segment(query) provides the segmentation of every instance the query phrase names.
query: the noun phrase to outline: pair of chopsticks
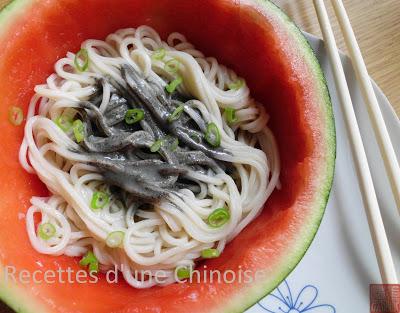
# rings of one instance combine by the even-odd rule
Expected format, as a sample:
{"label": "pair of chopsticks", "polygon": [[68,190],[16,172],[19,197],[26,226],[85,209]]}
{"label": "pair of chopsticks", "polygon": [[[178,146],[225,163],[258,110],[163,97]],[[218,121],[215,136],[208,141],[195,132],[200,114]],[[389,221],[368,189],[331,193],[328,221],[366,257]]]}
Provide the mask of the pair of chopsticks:
{"label": "pair of chopsticks", "polygon": [[[345,119],[346,126],[350,136],[351,147],[355,158],[356,168],[370,230],[383,284],[398,284],[395,268],[379,207],[372,178],[353,106],[339,54],[326,8],[323,0],[313,0],[333,71],[335,82]],[[371,80],[369,76],[342,0],[331,0],[337,18],[342,31],[363,96],[376,137],[389,179],[397,207],[400,213],[400,168],[375,94],[372,87]]]}

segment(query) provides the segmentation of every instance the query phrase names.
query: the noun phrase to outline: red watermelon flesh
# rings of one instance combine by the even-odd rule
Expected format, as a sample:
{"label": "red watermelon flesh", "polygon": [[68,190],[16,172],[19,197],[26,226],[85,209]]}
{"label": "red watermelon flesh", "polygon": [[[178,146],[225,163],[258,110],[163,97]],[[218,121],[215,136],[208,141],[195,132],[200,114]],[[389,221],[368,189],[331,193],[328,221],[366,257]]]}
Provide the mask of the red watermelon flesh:
{"label": "red watermelon flesh", "polygon": [[70,51],[78,51],[82,41],[89,38],[104,39],[106,35],[121,28],[134,27],[145,24],[153,27],[164,37],[175,30],[182,33],[208,56],[213,56],[245,78],[253,96],[264,105],[271,117],[270,125],[277,139],[282,163],[281,190],[275,191],[266,204],[262,214],[228,245],[220,258],[204,262],[208,269],[231,270],[238,275],[240,270],[263,271],[264,275],[251,284],[241,283],[186,283],[140,290],[131,287],[120,278],[118,284],[108,284],[102,276],[97,284],[62,283],[58,282],[53,284],[0,280],[0,297],[17,311],[28,312],[241,312],[277,286],[293,269],[307,250],[317,230],[325,208],[332,181],[335,153],[335,134],[330,100],[323,75],[316,59],[302,34],[279,9],[269,2],[260,0],[117,0],[15,0],[0,13],[0,125],[3,141],[0,147],[0,230],[0,267],[15,266],[18,272],[25,270],[32,274],[36,271],[57,270],[70,268],[75,272],[80,269],[77,260],[64,256],[55,257],[40,254],[31,247],[25,228],[25,222],[18,213],[26,213],[31,195],[47,195],[46,189],[36,176],[27,174],[18,163],[18,151],[23,135],[23,127],[12,126],[7,119],[9,108],[14,105],[22,107],[25,113],[35,85],[42,83],[53,70],[54,62]]}

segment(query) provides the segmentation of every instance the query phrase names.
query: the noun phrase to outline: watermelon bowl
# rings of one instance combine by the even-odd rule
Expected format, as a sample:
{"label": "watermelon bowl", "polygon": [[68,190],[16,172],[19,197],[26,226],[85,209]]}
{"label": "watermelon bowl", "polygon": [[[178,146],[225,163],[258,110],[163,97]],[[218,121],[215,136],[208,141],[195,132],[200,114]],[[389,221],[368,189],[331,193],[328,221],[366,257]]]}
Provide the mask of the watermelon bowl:
{"label": "watermelon bowl", "polygon": [[[296,266],[313,240],[322,219],[332,184],[335,158],[335,131],[331,104],[324,76],[310,47],[298,28],[272,3],[260,0],[116,0],[15,0],[0,12],[0,125],[3,141],[0,147],[0,216],[0,298],[18,312],[198,312],[241,312],[274,289]],[[213,56],[245,78],[253,96],[264,105],[270,116],[269,124],[277,139],[281,160],[281,189],[275,191],[268,200],[262,213],[227,246],[220,258],[209,260],[200,267],[237,274],[241,271],[262,272],[250,282],[191,282],[141,290],[132,288],[122,280],[113,285],[102,278],[95,284],[66,283],[61,280],[50,284],[9,278],[5,274],[11,265],[15,271],[29,276],[38,271],[68,269],[79,271],[78,260],[64,256],[55,257],[39,254],[31,246],[26,233],[23,215],[29,206],[29,198],[34,195],[47,195],[47,190],[37,177],[24,172],[18,161],[18,151],[23,135],[23,125],[16,127],[7,122],[9,106],[17,105],[23,108],[25,114],[35,85],[43,82],[53,70],[54,62],[70,51],[78,51],[82,41],[89,38],[104,39],[106,35],[120,28],[135,27],[144,24],[151,26],[163,36],[175,31],[181,32],[206,55]]]}

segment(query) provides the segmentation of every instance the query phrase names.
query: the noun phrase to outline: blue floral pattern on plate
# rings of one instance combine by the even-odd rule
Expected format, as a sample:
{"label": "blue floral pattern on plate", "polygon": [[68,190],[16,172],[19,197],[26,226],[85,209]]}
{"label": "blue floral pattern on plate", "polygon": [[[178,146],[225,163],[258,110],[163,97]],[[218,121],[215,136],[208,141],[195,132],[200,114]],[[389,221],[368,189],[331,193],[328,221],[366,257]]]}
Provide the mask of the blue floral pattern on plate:
{"label": "blue floral pattern on plate", "polygon": [[303,287],[296,297],[293,293],[288,283],[285,279],[284,282],[270,294],[258,302],[259,306],[269,313],[336,313],[336,309],[332,305],[326,304],[317,304],[316,302],[318,295],[318,288],[312,285],[307,285]]}

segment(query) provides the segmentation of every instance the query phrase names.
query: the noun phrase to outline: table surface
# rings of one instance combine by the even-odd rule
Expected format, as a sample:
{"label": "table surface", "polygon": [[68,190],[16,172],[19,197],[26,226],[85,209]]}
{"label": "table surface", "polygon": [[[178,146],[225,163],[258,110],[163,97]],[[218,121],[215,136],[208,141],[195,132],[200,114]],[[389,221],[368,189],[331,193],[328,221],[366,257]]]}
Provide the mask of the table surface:
{"label": "table surface", "polygon": [[[400,115],[400,7],[400,0],[343,0],[351,21],[371,77],[377,82],[393,106],[399,117]],[[321,37],[321,33],[315,11],[311,0],[272,0],[278,5],[304,30]],[[334,15],[332,7],[329,0],[325,1],[326,2],[334,29],[339,48],[346,52],[345,44]],[[0,0],[0,8],[10,1],[8,0]]]}
{"label": "table surface", "polygon": [[[388,98],[395,110],[398,116],[400,116],[400,10],[400,0],[342,0],[345,6],[361,49],[370,75],[380,87]],[[317,36],[322,37],[312,0],[272,0],[278,5],[304,30]],[[330,19],[333,26],[336,39],[338,46],[342,51],[346,52],[345,44],[330,1],[326,0],[325,3],[329,12]]]}

